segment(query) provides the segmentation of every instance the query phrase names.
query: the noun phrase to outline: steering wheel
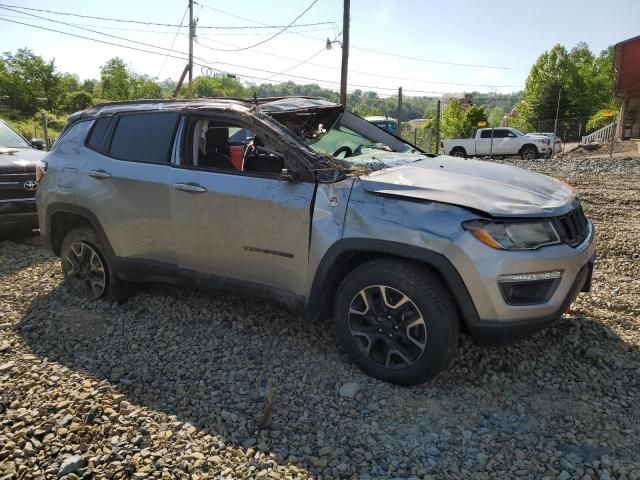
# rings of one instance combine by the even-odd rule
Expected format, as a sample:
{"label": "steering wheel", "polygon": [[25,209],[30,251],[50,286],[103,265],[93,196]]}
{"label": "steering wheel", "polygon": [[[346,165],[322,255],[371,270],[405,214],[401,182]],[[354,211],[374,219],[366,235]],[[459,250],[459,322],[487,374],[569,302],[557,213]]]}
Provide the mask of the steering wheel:
{"label": "steering wheel", "polygon": [[345,145],[346,146],[339,147],[333,154],[334,157],[336,157],[340,154],[344,152],[345,154],[344,159],[353,155],[353,151],[350,147]]}

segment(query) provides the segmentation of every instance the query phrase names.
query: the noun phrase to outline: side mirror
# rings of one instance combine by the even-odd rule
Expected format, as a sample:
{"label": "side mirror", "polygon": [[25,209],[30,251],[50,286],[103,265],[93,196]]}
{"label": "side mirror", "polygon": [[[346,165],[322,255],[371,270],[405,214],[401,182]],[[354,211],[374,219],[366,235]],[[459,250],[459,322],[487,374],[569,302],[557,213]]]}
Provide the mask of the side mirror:
{"label": "side mirror", "polygon": [[280,177],[280,178],[284,179],[288,181],[296,181],[300,179],[300,175],[299,172],[285,168],[281,170]]}
{"label": "side mirror", "polygon": [[31,146],[39,150],[44,150],[45,148],[45,143],[42,139],[32,138],[30,142]]}

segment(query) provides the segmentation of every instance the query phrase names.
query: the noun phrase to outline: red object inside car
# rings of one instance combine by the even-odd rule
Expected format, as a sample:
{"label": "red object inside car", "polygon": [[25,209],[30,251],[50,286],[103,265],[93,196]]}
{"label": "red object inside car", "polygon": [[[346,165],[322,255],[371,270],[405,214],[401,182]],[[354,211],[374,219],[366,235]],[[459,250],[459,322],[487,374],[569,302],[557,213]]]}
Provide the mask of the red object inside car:
{"label": "red object inside car", "polygon": [[231,162],[237,171],[242,171],[242,162],[244,147],[243,145],[230,145],[230,158]]}

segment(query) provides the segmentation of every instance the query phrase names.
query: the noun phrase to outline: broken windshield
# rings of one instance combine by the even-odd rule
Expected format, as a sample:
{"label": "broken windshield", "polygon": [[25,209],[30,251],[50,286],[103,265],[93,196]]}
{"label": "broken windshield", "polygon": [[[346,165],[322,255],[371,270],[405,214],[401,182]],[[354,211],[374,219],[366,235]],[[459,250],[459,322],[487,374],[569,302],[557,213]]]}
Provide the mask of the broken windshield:
{"label": "broken windshield", "polygon": [[359,117],[336,106],[335,108],[323,108],[307,109],[295,112],[272,113],[271,115],[301,139],[312,149],[318,153],[333,157],[339,165],[348,170],[355,170],[366,169],[375,170],[420,159],[422,153],[414,147],[382,129]]}

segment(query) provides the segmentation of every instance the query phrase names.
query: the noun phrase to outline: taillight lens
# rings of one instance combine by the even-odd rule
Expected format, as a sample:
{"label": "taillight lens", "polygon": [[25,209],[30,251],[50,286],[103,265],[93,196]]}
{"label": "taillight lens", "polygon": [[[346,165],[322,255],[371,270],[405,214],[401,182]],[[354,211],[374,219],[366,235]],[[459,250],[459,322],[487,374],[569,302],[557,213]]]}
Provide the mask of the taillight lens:
{"label": "taillight lens", "polygon": [[46,173],[48,165],[46,161],[39,161],[36,166],[36,182],[39,184],[44,177]]}

